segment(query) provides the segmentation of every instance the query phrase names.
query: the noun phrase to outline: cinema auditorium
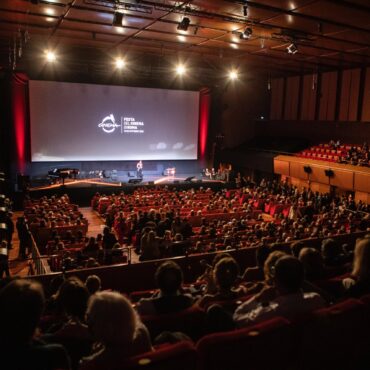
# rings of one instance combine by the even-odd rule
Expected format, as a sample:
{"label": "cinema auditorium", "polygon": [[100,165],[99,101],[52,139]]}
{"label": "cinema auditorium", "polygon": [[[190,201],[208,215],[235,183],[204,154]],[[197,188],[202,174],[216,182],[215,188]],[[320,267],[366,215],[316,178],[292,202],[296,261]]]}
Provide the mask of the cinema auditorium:
{"label": "cinema auditorium", "polygon": [[370,362],[370,0],[0,0],[0,370],[369,370]]}

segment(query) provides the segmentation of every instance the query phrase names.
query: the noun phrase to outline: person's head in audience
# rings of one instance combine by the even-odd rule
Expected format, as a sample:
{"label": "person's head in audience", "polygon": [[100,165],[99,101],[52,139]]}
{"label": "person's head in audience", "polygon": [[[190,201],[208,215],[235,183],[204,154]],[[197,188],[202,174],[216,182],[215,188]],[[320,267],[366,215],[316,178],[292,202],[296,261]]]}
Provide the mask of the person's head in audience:
{"label": "person's head in audience", "polygon": [[34,334],[44,308],[44,303],[45,299],[42,287],[38,282],[22,279],[15,279],[7,284],[0,292],[0,346],[8,346],[25,345],[30,342]]}
{"label": "person's head in audience", "polygon": [[279,251],[274,251],[269,254],[269,255],[266,260],[264,266],[264,272],[265,282],[268,284],[272,285],[274,280],[276,262],[282,257],[286,256],[285,252]]}
{"label": "person's head in audience", "polygon": [[300,251],[299,258],[302,263],[304,267],[305,274],[305,278],[309,281],[313,281],[319,279],[323,277],[324,267],[322,256],[318,250],[313,248],[304,248]]}
{"label": "person's head in audience", "polygon": [[179,265],[172,261],[168,261],[161,264],[158,268],[155,274],[155,278],[157,285],[161,292],[165,296],[169,296],[176,295],[180,289],[182,285],[183,281],[183,273]]}
{"label": "person's head in audience", "polygon": [[356,278],[358,282],[359,281],[370,281],[370,238],[366,237],[362,239],[357,240],[354,252],[354,259],[353,263],[352,276]]}
{"label": "person's head in audience", "polygon": [[87,304],[89,293],[85,285],[76,277],[71,277],[64,281],[59,290],[57,294],[57,304],[59,308],[67,317],[76,319],[82,321],[84,320]]}
{"label": "person's head in audience", "polygon": [[341,250],[340,245],[333,239],[329,238],[324,240],[323,240],[321,244],[321,253],[323,257],[325,265],[330,266],[336,266],[340,264],[341,262]]}
{"label": "person's head in audience", "polygon": [[302,242],[298,241],[297,242],[293,242],[291,245],[291,251],[293,256],[297,258],[298,258],[300,251],[304,248],[304,244]]}
{"label": "person's head in audience", "polygon": [[240,270],[238,265],[234,258],[230,257],[225,257],[218,261],[214,268],[214,278],[216,285],[220,291],[229,291],[232,287],[236,285]]}
{"label": "person's head in audience", "polygon": [[86,280],[85,283],[85,285],[90,295],[92,295],[101,290],[101,279],[96,275],[89,275]]}
{"label": "person's head in audience", "polygon": [[304,268],[302,263],[296,258],[291,256],[285,255],[277,260],[274,270],[274,284],[279,294],[283,295],[292,294],[298,293],[301,289],[304,279]]}
{"label": "person's head in audience", "polygon": [[88,325],[94,339],[99,343],[103,344],[106,349],[112,347],[122,346],[122,351],[126,351],[125,346],[129,346],[134,342],[138,321],[138,317],[133,308],[129,300],[117,292],[107,292],[98,292],[90,297],[86,315]]}

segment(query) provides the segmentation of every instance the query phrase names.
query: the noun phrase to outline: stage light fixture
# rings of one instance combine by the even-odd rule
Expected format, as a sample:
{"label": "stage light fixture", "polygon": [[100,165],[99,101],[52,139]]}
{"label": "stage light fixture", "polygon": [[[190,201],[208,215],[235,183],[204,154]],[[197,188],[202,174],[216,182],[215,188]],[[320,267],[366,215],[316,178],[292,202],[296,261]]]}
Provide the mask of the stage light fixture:
{"label": "stage light fixture", "polygon": [[115,65],[117,69],[121,69],[125,67],[126,63],[125,60],[119,57],[120,58],[116,58],[115,63]]}
{"label": "stage light fixture", "polygon": [[238,79],[238,72],[235,70],[231,70],[228,75],[230,80],[234,80]]}
{"label": "stage light fixture", "polygon": [[190,24],[190,19],[188,17],[184,17],[178,25],[176,30],[187,31]]}
{"label": "stage light fixture", "polygon": [[186,67],[182,64],[178,64],[180,65],[177,65],[176,70],[176,74],[180,76],[184,75],[186,71]]}
{"label": "stage light fixture", "polygon": [[112,25],[116,27],[121,27],[123,26],[123,22],[124,14],[120,12],[115,12],[114,15]]}
{"label": "stage light fixture", "polygon": [[295,43],[291,43],[287,48],[288,55],[289,54],[293,54],[293,55],[297,53],[298,52],[298,48],[296,44]]}
{"label": "stage light fixture", "polygon": [[53,51],[49,50],[45,51],[45,57],[48,63],[49,62],[55,62],[56,60],[56,55]]}
{"label": "stage light fixture", "polygon": [[240,34],[240,39],[250,39],[251,35],[252,37],[253,31],[250,27],[247,27],[244,31],[244,32]]}

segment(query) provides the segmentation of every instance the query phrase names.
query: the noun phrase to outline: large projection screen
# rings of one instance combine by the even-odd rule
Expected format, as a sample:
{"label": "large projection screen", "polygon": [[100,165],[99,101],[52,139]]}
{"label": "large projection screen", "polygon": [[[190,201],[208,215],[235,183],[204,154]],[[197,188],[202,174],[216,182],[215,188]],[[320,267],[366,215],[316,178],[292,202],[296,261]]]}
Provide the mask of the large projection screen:
{"label": "large projection screen", "polygon": [[149,160],[197,160],[199,108],[199,92],[187,91],[100,85],[42,81],[30,81],[31,158],[32,162],[61,161]]}

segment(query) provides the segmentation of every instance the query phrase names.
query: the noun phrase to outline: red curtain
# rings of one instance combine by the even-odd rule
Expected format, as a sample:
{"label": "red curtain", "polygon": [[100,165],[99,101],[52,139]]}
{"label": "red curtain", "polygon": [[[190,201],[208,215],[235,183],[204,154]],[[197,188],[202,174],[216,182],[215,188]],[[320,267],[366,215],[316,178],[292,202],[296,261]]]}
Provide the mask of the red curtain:
{"label": "red curtain", "polygon": [[26,145],[27,123],[27,105],[28,83],[28,78],[25,74],[19,73],[15,73],[12,77],[11,87],[12,97],[12,110],[13,124],[15,143],[16,165],[16,171],[20,174],[24,174],[26,169]]}
{"label": "red curtain", "polygon": [[202,89],[200,92],[200,106],[199,129],[199,159],[204,161],[206,157],[207,143],[208,130],[210,113],[211,98],[209,89]]}

